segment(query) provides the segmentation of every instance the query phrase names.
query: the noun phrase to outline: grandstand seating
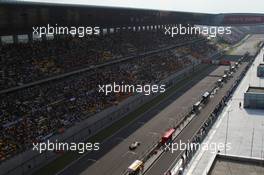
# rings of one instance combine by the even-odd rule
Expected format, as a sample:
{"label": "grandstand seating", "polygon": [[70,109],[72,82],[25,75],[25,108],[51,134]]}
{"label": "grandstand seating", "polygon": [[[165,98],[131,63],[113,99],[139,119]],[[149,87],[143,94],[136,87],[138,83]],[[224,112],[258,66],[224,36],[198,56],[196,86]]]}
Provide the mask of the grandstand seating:
{"label": "grandstand seating", "polygon": [[102,63],[126,56],[134,55],[138,53],[156,49],[172,45],[181,42],[194,39],[196,36],[172,38],[161,33],[155,32],[146,32],[142,31],[135,34],[131,33],[117,34],[112,34],[100,37],[78,38],[74,38],[70,37],[61,39],[30,43],[26,43],[12,44],[0,46],[0,65],[1,69],[0,82],[0,90],[21,85],[48,77],[86,67]]}
{"label": "grandstand seating", "polygon": [[[39,142],[45,140],[55,134],[58,134],[65,129],[105,109],[117,104],[134,94],[128,93],[121,93],[117,94],[113,93],[106,95],[97,91],[98,84],[106,84],[115,82],[119,83],[134,84],[150,84],[157,83],[188,65],[192,63],[192,59],[202,59],[208,57],[218,49],[207,42],[199,42],[201,43],[182,46],[173,50],[167,51],[160,54],[137,58],[104,67],[99,70],[93,70],[84,72],[64,78],[14,91],[7,93],[0,94],[0,126],[1,130],[0,139],[0,158],[2,161],[21,151],[30,148],[33,142]],[[38,80],[46,77],[55,75],[87,66],[98,64],[124,56],[135,54],[199,38],[198,36],[183,37],[170,39],[166,38],[161,34],[139,32],[139,34],[125,34],[121,37],[110,35],[100,39],[92,38],[76,39],[78,38],[69,38],[65,39],[32,43],[7,45],[1,47],[1,65],[3,73],[1,87],[3,89]]]}
{"label": "grandstand seating", "polygon": [[231,34],[227,34],[219,36],[219,38],[220,38],[229,44],[235,44],[240,41],[241,41],[241,39],[245,37],[248,32],[244,30],[247,30],[242,27],[232,27],[231,30],[232,31]]}

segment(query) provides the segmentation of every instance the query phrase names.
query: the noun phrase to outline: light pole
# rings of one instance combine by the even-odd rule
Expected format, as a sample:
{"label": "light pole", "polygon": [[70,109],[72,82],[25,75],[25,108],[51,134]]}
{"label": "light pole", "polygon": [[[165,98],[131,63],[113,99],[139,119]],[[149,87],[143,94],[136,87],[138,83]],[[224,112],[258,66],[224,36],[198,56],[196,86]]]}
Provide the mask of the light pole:
{"label": "light pole", "polygon": [[226,154],[226,149],[227,141],[228,131],[229,117],[229,113],[232,112],[232,109],[231,109],[227,111],[228,115],[227,116],[226,131],[225,142],[225,156]]}

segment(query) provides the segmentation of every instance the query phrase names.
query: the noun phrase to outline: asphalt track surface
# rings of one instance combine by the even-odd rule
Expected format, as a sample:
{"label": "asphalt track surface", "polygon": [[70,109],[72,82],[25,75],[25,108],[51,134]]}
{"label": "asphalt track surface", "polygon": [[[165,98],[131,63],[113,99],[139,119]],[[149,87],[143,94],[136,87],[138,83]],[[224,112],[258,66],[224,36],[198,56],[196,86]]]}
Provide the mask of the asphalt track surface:
{"label": "asphalt track surface", "polygon": [[[224,85],[210,101],[193,120],[190,122],[176,138],[173,142],[179,144],[181,140],[182,143],[187,143],[189,139],[193,137],[198,130],[203,124],[207,119],[217,105],[226,94],[226,93],[233,85],[235,81],[244,69],[245,68],[247,63],[244,62],[239,68],[237,72],[233,74],[233,78],[231,79],[226,83]],[[164,152],[154,164],[149,169],[145,174],[148,175],[161,175],[167,172],[167,171],[171,165],[175,162],[180,159],[182,151],[178,150],[173,153],[168,151],[169,152]]]}
{"label": "asphalt track surface", "polygon": [[[126,128],[122,129],[101,144],[100,151],[88,153],[80,159],[67,167],[58,174],[67,175],[73,175],[77,174],[88,175],[117,175],[122,174],[133,161],[141,158],[143,154],[153,146],[161,137],[164,132],[178,122],[179,122],[184,115],[201,96],[206,91],[211,89],[215,83],[224,73],[226,66],[213,66],[204,71],[194,79],[190,80],[187,84],[178,90],[171,96],[163,101],[152,109],[148,111],[129,124]],[[138,141],[142,144],[134,151],[129,151],[128,146],[134,141]],[[212,74],[217,76],[208,76]]]}

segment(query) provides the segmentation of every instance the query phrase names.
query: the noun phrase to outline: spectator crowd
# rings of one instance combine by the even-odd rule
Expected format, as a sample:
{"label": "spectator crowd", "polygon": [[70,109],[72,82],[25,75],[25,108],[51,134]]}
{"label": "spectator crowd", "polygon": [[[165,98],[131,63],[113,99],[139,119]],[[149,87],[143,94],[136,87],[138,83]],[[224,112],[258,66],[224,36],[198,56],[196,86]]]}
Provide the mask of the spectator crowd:
{"label": "spectator crowd", "polygon": [[92,36],[88,38],[82,38],[66,37],[58,39],[34,42],[32,43],[25,43],[9,44],[0,46],[0,90],[6,89],[12,87],[19,86],[45,78],[79,69],[84,67],[88,67],[123,57],[134,55],[140,53],[173,45],[174,44],[197,38],[197,36],[171,38],[165,35],[161,32],[151,32],[141,31],[143,32],[131,33],[115,33],[107,35],[97,36]]}
{"label": "spectator crowd", "polygon": [[[113,93],[106,95],[98,91],[98,84],[109,84],[114,82],[128,84],[155,84],[191,64],[194,59],[202,59],[209,56],[218,49],[204,40],[202,42],[190,44],[160,53],[143,57],[138,57],[121,62],[112,64],[59,79],[50,81],[14,91],[0,94],[0,127],[2,132],[0,134],[0,158],[2,161],[32,146],[32,142],[39,142],[45,140],[55,134],[57,134],[74,125],[105,109],[118,104],[129,97],[135,94],[127,93]],[[116,34],[106,35],[101,38],[68,38],[32,43],[7,45],[0,47],[1,59],[1,69],[2,74],[0,82],[1,89],[17,86],[59,74],[89,66],[107,62],[126,56],[133,55],[144,52],[199,38],[199,36],[195,36],[176,38],[167,38],[159,33],[153,33],[139,32],[139,33]]]}

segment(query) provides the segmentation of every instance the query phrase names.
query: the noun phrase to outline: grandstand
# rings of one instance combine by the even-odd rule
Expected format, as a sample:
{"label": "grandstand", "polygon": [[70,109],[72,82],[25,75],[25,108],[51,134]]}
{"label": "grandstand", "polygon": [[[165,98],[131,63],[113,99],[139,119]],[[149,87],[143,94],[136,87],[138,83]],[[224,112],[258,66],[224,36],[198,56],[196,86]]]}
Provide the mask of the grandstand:
{"label": "grandstand", "polygon": [[[122,118],[144,104],[155,98],[154,93],[149,97],[133,93],[111,93],[107,95],[98,92],[98,84],[110,84],[114,82],[136,85],[159,84],[165,82],[167,88],[173,87],[178,80],[184,80],[188,73],[195,69],[200,70],[207,67],[203,60],[210,60],[224,50],[205,36],[197,34],[187,35],[180,35],[173,37],[164,34],[164,26],[174,26],[177,22],[187,25],[186,21],[192,25],[200,24],[209,25],[219,25],[215,15],[207,14],[197,14],[151,10],[127,9],[96,7],[65,6],[45,4],[20,4],[22,8],[17,4],[5,3],[0,9],[0,19],[4,19],[0,26],[0,126],[1,130],[0,139],[0,164],[3,174],[31,174],[51,161],[61,156],[55,152],[40,155],[32,152],[32,144],[56,139],[64,141],[69,138],[75,141],[86,140]],[[35,39],[32,33],[32,26],[42,25],[48,22],[54,24],[79,26],[84,25],[99,25],[101,34],[97,36],[91,35],[83,37],[68,35],[45,36]],[[251,27],[233,27],[232,35],[220,37],[230,46],[237,43],[251,32],[255,33],[262,29],[251,30]],[[62,20],[64,14],[77,17]],[[8,14],[14,10],[14,15],[8,18]],[[76,136],[80,133],[85,131],[86,135]],[[17,161],[20,157],[26,158],[21,162]],[[117,19],[112,24],[109,19]],[[77,18],[81,15],[88,19]],[[172,82],[167,80],[172,77]],[[128,104],[124,108],[123,104]]]}
{"label": "grandstand", "polygon": [[[117,64],[110,64],[98,70],[88,71],[56,80],[51,83],[47,82],[26,88],[1,94],[1,125],[3,128],[2,139],[2,148],[7,148],[10,143],[12,143],[12,149],[3,149],[2,160],[10,156],[31,146],[33,142],[40,142],[45,140],[62,130],[71,126],[111,106],[116,105],[133,94],[117,94],[113,93],[107,96],[98,92],[97,88],[98,84],[108,84],[114,82],[129,84],[152,84],[157,83],[174,73],[182,69],[196,59],[200,60],[218,50],[204,41],[188,45],[161,54],[140,58],[140,57]],[[17,55],[17,49],[11,50],[6,48],[11,47],[15,48],[17,45],[3,45],[1,50],[9,50],[6,54],[12,56],[1,64],[6,65],[6,72],[13,73],[13,77],[18,78],[11,81],[24,85],[18,79],[24,80],[20,75],[24,76],[28,80],[35,81],[48,74],[40,70],[70,70],[66,67],[78,69],[78,65],[70,64],[71,59],[82,66],[100,65],[107,58],[102,53],[97,56],[98,60],[104,60],[93,64],[89,60],[96,61],[89,53],[74,52],[74,49],[65,49],[64,45],[57,44],[50,48],[64,49],[72,53],[68,56],[68,59],[61,55],[50,56],[49,59],[39,58],[35,58],[27,60],[27,55],[32,52],[30,46],[28,52],[23,49],[24,56],[21,54]],[[83,42],[79,42],[76,38],[77,44],[72,48],[77,48],[82,50]],[[18,47],[27,48],[28,44],[19,44]],[[173,42],[176,44],[183,41],[174,39]],[[49,75],[57,75],[58,71],[53,71]],[[39,69],[40,64],[46,65],[47,67]],[[118,42],[118,46],[113,45],[111,46],[123,49]],[[36,68],[36,72],[33,70],[26,70],[26,68]],[[48,53],[44,42],[44,53]],[[52,69],[49,65],[53,65],[55,69]],[[77,58],[83,54],[83,58]],[[51,63],[57,62],[56,66]],[[61,57],[65,58],[63,63]],[[82,60],[88,62],[83,64]],[[22,72],[11,72],[13,70]],[[167,44],[165,40],[162,44]],[[32,47],[35,48],[35,42]],[[136,33],[133,38],[137,37]],[[192,37],[184,39],[192,39]],[[61,52],[53,52],[58,54]],[[36,45],[40,44],[38,41]]]}
{"label": "grandstand", "polygon": [[114,34],[105,35],[100,37],[78,38],[71,37],[57,40],[37,41],[33,43],[28,43],[6,44],[1,47],[1,55],[3,59],[1,62],[2,71],[1,82],[0,86],[1,90],[12,87],[19,86],[45,78],[91,66],[97,65],[129,56],[157,49],[168,47],[185,41],[198,39],[198,36],[191,36],[187,38],[173,38],[163,35],[162,31],[156,32],[141,31],[135,34],[131,33],[126,33],[118,35]]}
{"label": "grandstand", "polygon": [[249,31],[245,31],[240,27],[234,27],[233,26],[231,35],[227,35],[219,36],[219,39],[221,39],[226,42],[230,44],[235,44],[242,40],[248,33],[249,35]]}

